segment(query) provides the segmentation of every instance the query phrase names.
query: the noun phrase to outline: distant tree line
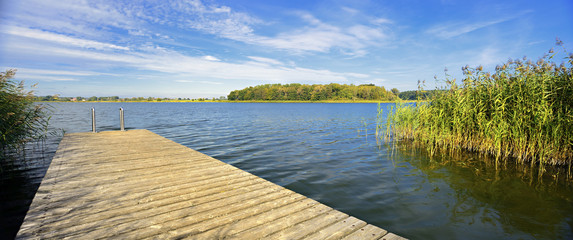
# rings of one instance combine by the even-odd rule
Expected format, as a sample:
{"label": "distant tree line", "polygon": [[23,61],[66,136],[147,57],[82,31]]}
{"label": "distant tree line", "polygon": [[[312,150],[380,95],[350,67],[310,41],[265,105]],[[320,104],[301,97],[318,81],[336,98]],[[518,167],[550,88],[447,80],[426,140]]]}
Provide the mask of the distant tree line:
{"label": "distant tree line", "polygon": [[37,101],[119,101],[124,99],[120,99],[118,96],[98,97],[94,96],[86,98],[81,96],[75,97],[62,97],[58,95],[48,95],[44,96],[36,96],[34,100]]}
{"label": "distant tree line", "polygon": [[117,96],[99,97],[94,96],[86,98],[81,96],[75,97],[62,97],[58,95],[48,95],[46,96],[35,96],[33,100],[36,101],[47,101],[70,102],[99,102],[97,101],[106,102],[150,102],[173,101],[217,101],[226,100],[226,96],[222,96],[218,98],[199,98],[195,99],[187,98],[168,98],[146,97],[141,97],[121,98]]}
{"label": "distant tree line", "polygon": [[374,84],[354,85],[332,83],[324,85],[316,84],[312,85],[302,84],[268,84],[245,88],[246,89],[232,91],[227,97],[230,101],[243,100],[283,101],[313,101],[336,100],[372,100],[389,101],[396,100],[397,96],[392,91],[387,91],[384,87],[375,86]]}

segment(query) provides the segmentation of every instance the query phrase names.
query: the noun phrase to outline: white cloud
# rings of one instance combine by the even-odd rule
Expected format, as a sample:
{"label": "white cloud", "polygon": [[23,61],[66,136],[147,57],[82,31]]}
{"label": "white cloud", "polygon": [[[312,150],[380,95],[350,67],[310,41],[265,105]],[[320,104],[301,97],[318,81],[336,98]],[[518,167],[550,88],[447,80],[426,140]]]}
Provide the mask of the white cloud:
{"label": "white cloud", "polygon": [[297,15],[303,20],[307,22],[312,25],[319,26],[324,24],[321,21],[311,14],[307,12],[303,12],[301,11],[299,12],[298,12],[294,15]]}
{"label": "white cloud", "polygon": [[149,21],[165,25],[173,25],[179,28],[189,29],[193,29],[231,39],[237,39],[245,37],[253,32],[251,25],[262,23],[262,21],[245,13],[234,11],[229,6],[219,6],[215,4],[206,5],[202,1],[198,0],[184,1],[186,0],[175,0],[157,5],[153,8],[143,8],[138,10],[138,16]]}
{"label": "white cloud", "polygon": [[379,25],[390,24],[394,22],[390,20],[385,18],[377,18],[372,20],[371,19],[371,23],[376,24],[374,25]]}
{"label": "white cloud", "polygon": [[[115,2],[107,2],[80,0],[23,0],[21,7],[26,14],[12,15],[12,18],[29,27],[26,37],[34,37],[64,43],[73,44],[80,47],[109,48],[123,50],[128,48],[108,43],[114,35],[111,29],[116,28],[123,29],[131,36],[137,38],[150,38],[154,36],[153,32],[145,28],[146,24],[156,24],[167,25],[182,29],[191,29],[229,39],[255,45],[290,51],[296,54],[308,52],[316,52],[327,53],[333,50],[338,50],[342,53],[355,56],[362,56],[367,54],[366,47],[377,46],[387,38],[384,31],[376,26],[389,21],[385,19],[378,19],[373,21],[374,26],[355,24],[348,26],[337,26],[323,22],[313,15],[307,12],[296,12],[295,16],[303,20],[307,25],[297,26],[292,30],[286,30],[272,36],[262,34],[255,31],[256,26],[269,24],[245,12],[237,11],[228,6],[213,4],[206,4],[199,0],[175,0],[160,4],[141,1]],[[354,12],[359,10],[344,7],[345,11]],[[80,40],[71,36],[82,38],[87,37],[92,40]],[[48,31],[34,30],[29,29],[37,27]],[[48,11],[40,11],[43,7]],[[150,4],[154,7],[144,7]],[[13,30],[10,34],[17,34]],[[125,41],[133,41],[129,38]]]}
{"label": "white cloud", "polygon": [[253,60],[257,62],[268,64],[275,65],[283,65],[283,63],[277,60],[263,57],[249,56],[248,57],[248,58]]}
{"label": "white cloud", "polygon": [[[381,28],[357,24],[347,27],[341,27],[324,23],[313,15],[307,12],[295,12],[294,15],[308,24],[297,27],[290,31],[283,31],[273,36],[261,35],[254,30],[256,26],[269,24],[246,13],[236,11],[227,6],[221,6],[213,4],[209,5],[197,0],[192,1],[171,1],[171,8],[178,13],[167,16],[164,10],[156,10],[152,13],[145,13],[144,15],[153,15],[152,21],[168,24],[176,23],[178,27],[188,28],[225,38],[253,45],[263,46],[300,53],[309,52],[319,52],[326,53],[336,48],[342,49],[351,55],[366,55],[365,47],[376,46],[387,37]],[[378,19],[377,25],[390,21]]]}
{"label": "white cloud", "polygon": [[366,78],[371,77],[367,74],[357,73],[344,73],[345,76],[353,78]]}
{"label": "white cloud", "polygon": [[227,6],[223,6],[219,7],[214,5],[207,6],[202,3],[201,0],[192,0],[188,1],[178,2],[176,1],[175,3],[182,7],[187,8],[188,7],[183,5],[188,2],[191,6],[193,11],[203,14],[214,13],[230,13],[231,9]]}
{"label": "white cloud", "polygon": [[378,29],[373,28],[362,25],[356,25],[349,28],[348,32],[357,38],[357,39],[362,40],[368,43],[371,41],[374,41],[383,39],[387,36]]}
{"label": "white cloud", "polygon": [[515,19],[523,15],[532,12],[530,11],[522,11],[522,12],[515,14],[492,20],[472,23],[468,22],[459,22],[459,21],[442,24],[432,27],[426,31],[428,33],[437,36],[437,37],[446,39],[459,36],[468,33],[484,28],[488,27]]}
{"label": "white cloud", "polygon": [[[303,26],[296,26],[291,30],[280,31],[272,36],[265,36],[257,33],[254,26],[266,23],[246,13],[238,12],[226,6],[204,4],[198,0],[187,1],[175,0],[151,8],[138,6],[141,2],[114,2],[54,0],[39,1],[33,0],[23,0],[21,4],[24,11],[10,16],[0,29],[9,39],[0,48],[7,55],[27,56],[36,62],[19,69],[19,77],[49,81],[71,81],[82,80],[119,69],[140,70],[175,75],[179,82],[208,83],[189,79],[216,79],[210,84],[219,84],[225,80],[238,80],[284,82],[342,82],[370,77],[365,74],[299,67],[291,61],[282,62],[272,58],[249,56],[245,59],[228,62],[233,57],[226,57],[222,60],[214,56],[201,54],[199,50],[193,49],[187,52],[177,51],[170,45],[158,45],[157,39],[168,38],[174,42],[179,41],[169,31],[183,31],[191,29],[250,44],[288,51],[292,53],[319,52],[326,53],[335,50],[347,55],[360,56],[367,54],[366,49],[381,42],[386,36],[383,30],[371,25],[351,24],[344,26],[329,24],[306,12],[298,12],[295,16],[303,20]],[[157,23],[175,27],[165,32],[155,32],[150,26]],[[33,67],[45,60],[50,61],[55,70],[47,70]],[[58,66],[66,66],[64,70],[58,70]],[[123,46],[117,42],[129,42]],[[74,67],[80,71],[74,72]]]}
{"label": "white cloud", "polygon": [[184,83],[195,83],[206,84],[217,85],[221,85],[224,84],[220,82],[208,81],[202,81],[186,80],[175,80],[175,82]]}
{"label": "white cloud", "polygon": [[485,22],[477,23],[451,23],[430,28],[427,32],[440,38],[446,39],[459,36],[473,31],[493,25],[506,21],[507,20],[496,20],[494,21]]}
{"label": "white cloud", "polygon": [[1,69],[16,69],[17,71],[16,78],[18,79],[30,81],[35,81],[39,80],[44,81],[80,81],[81,78],[85,77],[105,75],[110,76],[117,76],[117,74],[103,73],[96,72],[90,71],[75,71],[57,70],[53,70],[30,68],[1,67]]}
{"label": "white cloud", "polygon": [[373,46],[378,46],[388,38],[381,29],[360,25],[356,25],[346,28],[337,27],[332,25],[320,23],[313,27],[308,27],[294,31],[281,33],[274,37],[256,36],[244,40],[249,43],[267,46],[279,49],[294,51],[296,53],[301,53],[309,51],[327,53],[334,49],[340,49],[342,53],[347,53],[347,55],[360,56],[367,54],[366,48]]}
{"label": "white cloud", "polygon": [[347,73],[339,73],[326,70],[319,70],[304,68],[292,68],[281,66],[272,66],[264,64],[251,64],[251,62],[233,63],[207,61],[201,58],[185,56],[174,52],[166,52],[165,54],[149,56],[145,56],[137,61],[136,65],[143,69],[175,74],[188,74],[197,77],[217,79],[267,81],[276,82],[300,82],[304,81],[323,82],[334,82],[347,81]]}
{"label": "white cloud", "polygon": [[112,44],[82,39],[70,37],[64,35],[52,33],[44,31],[32,29],[13,26],[7,26],[0,29],[0,32],[4,33],[23,37],[36,39],[68,45],[71,45],[84,48],[91,48],[101,50],[109,49],[124,50],[128,51],[130,48]]}
{"label": "white cloud", "polygon": [[112,2],[80,0],[21,0],[14,3],[15,11],[6,12],[6,15],[12,20],[24,26],[43,29],[56,32],[76,35],[81,36],[97,36],[102,37],[101,34],[111,27],[122,29],[137,29],[137,22]]}
{"label": "white cloud", "polygon": [[[23,54],[32,54],[38,58],[50,58],[57,57],[61,63],[79,68],[87,68],[85,72],[90,71],[89,66],[96,65],[100,68],[133,68],[148,71],[155,71],[170,74],[175,74],[195,78],[204,78],[226,80],[246,80],[280,82],[344,82],[352,78],[363,78],[368,75],[348,72],[335,72],[324,69],[315,69],[296,67],[287,67],[272,59],[260,57],[249,57],[247,61],[230,63],[232,62],[214,61],[203,56],[188,56],[172,50],[156,48],[148,48],[139,52],[100,52],[92,49],[68,48],[61,46],[44,46],[38,43],[19,44],[11,43],[6,45],[6,49]],[[57,72],[38,72],[38,76],[58,76]],[[253,64],[255,62],[265,64]]]}
{"label": "white cloud", "polygon": [[221,60],[213,56],[207,55],[208,56],[204,56],[203,59],[209,61],[221,61]]}
{"label": "white cloud", "polygon": [[348,7],[342,7],[341,9],[346,12],[353,15],[360,13],[360,11],[356,9]]}
{"label": "white cloud", "polygon": [[[104,75],[101,73],[85,71],[75,71],[55,70],[37,69],[29,68],[18,68],[17,70],[19,76],[20,74],[21,73],[25,74],[44,75],[61,75],[80,76],[87,76]],[[111,75],[109,74],[104,74],[107,75]]]}
{"label": "white cloud", "polygon": [[[294,32],[282,33],[275,37],[259,37],[249,40],[254,44],[259,44],[285,50],[291,50],[297,52],[311,51],[320,52],[328,52],[333,47],[337,45],[342,45],[343,42],[350,43],[352,39],[347,35],[342,34],[338,29],[333,31],[328,29],[312,28],[313,29],[298,30]],[[354,44],[343,44],[346,45],[352,45]]]}
{"label": "white cloud", "polygon": [[23,79],[29,81],[37,81],[37,80],[53,82],[54,81],[79,81],[79,79],[75,78],[66,77],[37,74],[20,74],[20,73],[16,75],[17,79]]}

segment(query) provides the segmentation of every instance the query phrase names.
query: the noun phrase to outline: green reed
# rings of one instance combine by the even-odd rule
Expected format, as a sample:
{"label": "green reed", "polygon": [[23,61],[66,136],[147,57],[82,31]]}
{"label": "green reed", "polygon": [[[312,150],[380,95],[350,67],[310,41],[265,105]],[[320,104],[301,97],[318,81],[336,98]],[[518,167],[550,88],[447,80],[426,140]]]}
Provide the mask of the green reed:
{"label": "green reed", "polygon": [[554,50],[550,50],[548,54],[535,62],[525,58],[518,60],[510,60],[501,66],[497,66],[494,73],[485,72],[481,66],[474,68],[467,66],[462,68],[464,76],[460,84],[446,75],[445,88],[425,102],[419,101],[415,104],[398,104],[388,113],[385,133],[379,136],[386,141],[410,141],[425,147],[432,155],[439,151],[453,153],[463,150],[467,150],[493,156],[498,164],[509,160],[524,164],[538,165],[541,175],[546,165],[560,165],[568,167],[568,177],[572,178],[571,167],[573,160],[573,54],[568,54],[565,50],[565,61],[559,65],[552,61],[555,56]]}
{"label": "green reed", "polygon": [[14,158],[24,159],[25,149],[26,144],[45,139],[48,129],[49,116],[44,106],[33,103],[34,96],[32,91],[26,91],[23,82],[13,80],[16,70],[11,69],[4,72],[0,72],[0,175],[5,167],[13,162]]}

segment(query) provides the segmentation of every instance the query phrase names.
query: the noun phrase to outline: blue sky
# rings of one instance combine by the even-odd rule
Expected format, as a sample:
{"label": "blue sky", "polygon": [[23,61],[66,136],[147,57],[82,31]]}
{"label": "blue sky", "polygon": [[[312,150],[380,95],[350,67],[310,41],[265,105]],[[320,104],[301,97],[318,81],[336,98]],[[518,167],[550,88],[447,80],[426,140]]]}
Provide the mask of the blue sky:
{"label": "blue sky", "polygon": [[230,91],[267,83],[344,84],[360,84],[371,83],[403,91],[417,89],[417,80],[426,80],[426,88],[431,89],[436,86],[434,75],[443,80],[445,67],[454,78],[461,75],[461,67],[483,65],[487,71],[511,58],[531,57],[536,60],[554,46],[556,36],[563,40],[565,47],[573,48],[573,1],[500,1],[417,1],[413,0],[397,1],[340,0],[333,1],[266,0],[107,0],[0,0],[0,67],[3,71],[10,68],[18,69],[16,78],[30,84],[37,83],[36,95],[84,96],[157,97],[225,97]]}

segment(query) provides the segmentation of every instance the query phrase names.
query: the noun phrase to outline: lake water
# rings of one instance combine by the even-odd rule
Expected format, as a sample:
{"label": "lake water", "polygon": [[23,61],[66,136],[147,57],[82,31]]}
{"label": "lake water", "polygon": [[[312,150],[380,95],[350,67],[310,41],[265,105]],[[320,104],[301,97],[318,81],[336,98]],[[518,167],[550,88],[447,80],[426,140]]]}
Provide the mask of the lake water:
{"label": "lake water", "polygon": [[[510,166],[502,172],[470,155],[460,156],[468,161],[452,161],[447,157],[435,157],[431,159],[418,150],[395,147],[377,143],[375,134],[377,104],[254,103],[52,103],[54,111],[51,121],[52,127],[69,132],[91,132],[91,107],[95,107],[98,131],[119,130],[119,107],[125,108],[125,124],[127,129],[148,129],[160,135],[240,168],[370,223],[411,239],[573,239],[573,187],[545,178],[542,184],[525,169]],[[20,182],[11,184],[21,184],[32,190],[41,179],[50,160],[31,160],[24,168]],[[46,142],[49,156],[56,150],[57,137]],[[25,192],[16,200],[4,199],[1,201],[26,203],[23,199],[34,195]],[[22,190],[3,188],[3,192]],[[15,210],[13,214],[25,212],[25,210]],[[383,104],[384,109],[391,104]]]}

